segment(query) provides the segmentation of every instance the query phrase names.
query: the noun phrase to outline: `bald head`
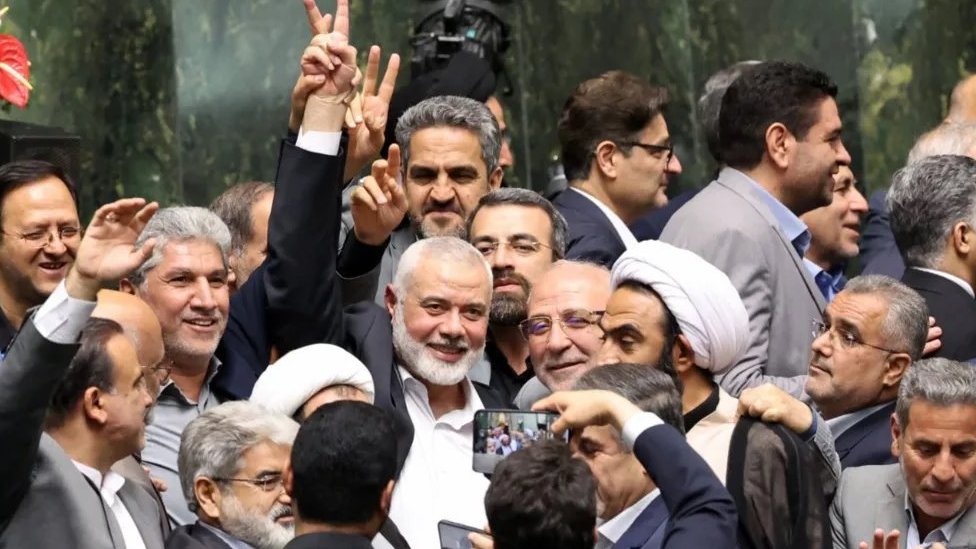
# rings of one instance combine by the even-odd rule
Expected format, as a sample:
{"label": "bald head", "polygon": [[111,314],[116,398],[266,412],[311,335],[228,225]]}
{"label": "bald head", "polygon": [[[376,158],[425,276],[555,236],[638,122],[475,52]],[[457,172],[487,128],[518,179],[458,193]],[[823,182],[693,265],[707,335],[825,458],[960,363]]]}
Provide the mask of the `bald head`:
{"label": "bald head", "polygon": [[945,121],[955,123],[976,122],[976,75],[972,75],[962,80],[957,84],[952,93],[949,111],[948,115]]}
{"label": "bald head", "polygon": [[126,335],[133,343],[136,349],[138,358],[142,366],[155,366],[162,361],[164,353],[160,323],[151,308],[141,299],[133,295],[113,290],[101,290],[98,294],[96,307],[92,317],[114,320],[122,326]]}

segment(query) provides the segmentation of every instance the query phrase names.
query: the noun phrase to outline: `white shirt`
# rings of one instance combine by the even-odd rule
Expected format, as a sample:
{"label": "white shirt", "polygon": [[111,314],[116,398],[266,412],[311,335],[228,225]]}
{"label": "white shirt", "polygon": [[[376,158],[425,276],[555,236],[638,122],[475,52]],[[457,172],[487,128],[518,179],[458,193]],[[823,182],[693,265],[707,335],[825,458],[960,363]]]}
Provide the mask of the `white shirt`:
{"label": "white shirt", "polygon": [[920,535],[915,521],[912,504],[906,490],[905,503],[905,509],[908,516],[908,531],[906,535],[906,543],[905,547],[914,548],[924,544],[926,548],[935,542],[941,542],[948,546],[954,533],[958,522],[965,510],[947,521],[927,535],[923,541],[919,539]]}
{"label": "white shirt", "polygon": [[942,277],[953,282],[961,287],[971,296],[976,297],[976,293],[968,283],[962,279],[949,273],[932,269],[916,267],[917,270],[925,272]]}
{"label": "white shirt", "polygon": [[126,549],[145,549],[145,543],[132,517],[119,497],[118,492],[125,483],[125,478],[114,472],[110,471],[103,477],[99,471],[76,461],[72,460],[74,464],[80,472],[94,483],[99,489],[100,495],[115,517],[123,537]]}
{"label": "white shirt", "polygon": [[598,527],[599,538],[596,545],[596,549],[610,549],[634,523],[642,512],[660,495],[660,490],[656,488],[609,520]]}
{"label": "white shirt", "polygon": [[463,383],[466,399],[464,408],[452,411],[435,419],[429,403],[426,387],[401,366],[406,407],[414,429],[413,441],[393,494],[390,517],[412,548],[440,548],[437,523],[444,519],[482,529],[487,523],[483,501],[489,482],[485,475],[473,471],[473,450],[474,412],[484,407],[473,385],[466,377]]}
{"label": "white shirt", "polygon": [[72,298],[67,293],[64,281],[62,281],[43,304],[33,318],[33,322],[38,332],[46,339],[55,343],[66,344],[76,343],[84,326],[94,310],[96,303]]}
{"label": "white shirt", "polygon": [[638,244],[637,240],[626,224],[621,220],[617,214],[606,205],[591,195],[577,188],[573,187],[570,189],[585,197],[598,207],[601,210],[611,223],[620,238],[624,244],[625,248],[629,249]]}
{"label": "white shirt", "polygon": [[834,439],[835,440],[852,427],[866,417],[886,406],[890,406],[891,402],[885,402],[880,404],[867,408],[844,414],[828,420],[825,420],[830,429]]}

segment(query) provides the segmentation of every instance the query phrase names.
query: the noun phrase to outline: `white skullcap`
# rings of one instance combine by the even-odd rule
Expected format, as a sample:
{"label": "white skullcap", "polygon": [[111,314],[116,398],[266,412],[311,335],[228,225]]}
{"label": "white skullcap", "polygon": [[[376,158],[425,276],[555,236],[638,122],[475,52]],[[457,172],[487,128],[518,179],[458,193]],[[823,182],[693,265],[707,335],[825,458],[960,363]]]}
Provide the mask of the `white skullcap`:
{"label": "white skullcap", "polygon": [[737,362],[746,349],[749,341],[749,327],[748,314],[736,289],[724,273],[694,253],[659,241],[644,241],[628,249],[614,264],[611,274],[611,287],[615,289],[624,282],[632,281],[648,285],[659,295],[676,320],[681,332],[688,340],[695,354],[695,364],[715,374],[722,373]]}
{"label": "white skullcap", "polygon": [[249,400],[257,403],[272,411],[283,413],[291,417],[313,396],[322,390],[335,385],[350,385],[363,391],[371,404],[374,398],[374,385],[371,373],[358,358],[340,347],[327,344],[313,344],[293,350],[268,367],[257,380]]}

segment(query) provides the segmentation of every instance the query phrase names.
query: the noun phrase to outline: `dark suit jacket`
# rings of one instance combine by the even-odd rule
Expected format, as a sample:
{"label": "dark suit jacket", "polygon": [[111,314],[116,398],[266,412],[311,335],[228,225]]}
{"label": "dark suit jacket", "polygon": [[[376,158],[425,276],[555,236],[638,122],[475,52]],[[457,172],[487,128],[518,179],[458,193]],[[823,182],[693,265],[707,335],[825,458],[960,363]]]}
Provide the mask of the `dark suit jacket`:
{"label": "dark suit jacket", "polygon": [[843,468],[871,465],[882,465],[894,463],[898,460],[891,453],[892,438],[891,433],[891,416],[895,408],[895,401],[866,417],[841,434],[835,441],[835,447]]}
{"label": "dark suit jacket", "polygon": [[[731,497],[702,458],[690,447],[679,432],[669,425],[657,425],[644,431],[635,441],[634,454],[658,486],[670,516],[660,547],[667,549],[705,548],[712,549],[737,548],[737,516],[735,506]],[[648,549],[655,545],[644,545]]]}
{"label": "dark suit jacket", "polygon": [[165,549],[230,549],[230,547],[219,537],[211,531],[197,523],[176,527],[166,542]]}
{"label": "dark suit jacket", "polygon": [[648,505],[614,545],[612,549],[659,549],[666,530],[668,518],[668,511],[663,499],[658,497]]}
{"label": "dark suit jacket", "polygon": [[625,250],[624,242],[620,238],[611,222],[601,210],[587,198],[572,188],[568,188],[553,198],[552,203],[567,221],[569,232],[566,251],[566,259],[583,260],[598,263],[610,268]]}
{"label": "dark suit jacket", "polygon": [[695,189],[687,191],[669,199],[668,203],[663,207],[655,209],[646,214],[630,225],[630,229],[638,241],[651,240],[657,240],[660,236],[671,217],[686,203],[692,199],[701,189]]}
{"label": "dark suit jacket", "polygon": [[[0,461],[3,465],[4,482],[0,482],[0,547],[32,548],[67,547],[78,549],[124,549],[125,545],[118,523],[93,483],[82,474],[55,440],[43,432],[43,425],[49,401],[79,346],[59,344],[45,339],[28,318],[14,340],[0,370]],[[163,545],[159,514],[154,500],[139,486],[127,481],[117,494],[133,519],[148,549],[161,549]]]}
{"label": "dark suit jacket", "polygon": [[881,274],[900,279],[904,273],[906,267],[896,243],[889,222],[889,215],[885,201],[887,190],[878,190],[869,197],[869,209],[866,216],[860,244],[860,263],[862,267],[862,274]]}
{"label": "dark suit jacket", "polygon": [[964,362],[976,358],[976,300],[954,282],[943,277],[916,269],[908,268],[902,279],[905,284],[919,292],[925,300],[928,307],[928,314],[935,318],[936,324],[943,329],[941,338],[942,346],[932,355]]}
{"label": "dark suit jacket", "polygon": [[349,534],[329,533],[311,533],[298,536],[286,545],[284,549],[372,549],[371,539],[363,536]]}
{"label": "dark suit jacket", "polygon": [[[340,306],[332,301],[320,279],[328,272],[334,275],[336,262],[334,251],[337,231],[332,222],[340,216],[340,198],[345,157],[341,148],[338,156],[322,155],[306,151],[285,140],[281,145],[274,198],[268,228],[268,257],[232,298],[227,328],[216,353],[223,364],[212,382],[212,390],[224,399],[247,399],[258,377],[268,366],[272,345],[281,355],[302,346],[338,338],[333,318],[339,316]],[[329,248],[334,253],[315,253]]]}

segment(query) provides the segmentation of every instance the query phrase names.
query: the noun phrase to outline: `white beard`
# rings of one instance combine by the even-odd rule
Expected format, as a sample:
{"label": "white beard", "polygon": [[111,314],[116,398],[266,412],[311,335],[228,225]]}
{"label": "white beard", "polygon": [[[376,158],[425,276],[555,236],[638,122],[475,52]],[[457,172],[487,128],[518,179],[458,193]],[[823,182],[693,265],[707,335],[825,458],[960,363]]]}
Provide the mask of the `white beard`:
{"label": "white beard", "polygon": [[455,362],[446,362],[432,356],[426,346],[427,342],[419,342],[414,340],[407,331],[403,314],[403,306],[398,306],[393,319],[393,338],[394,348],[404,367],[416,376],[434,385],[445,386],[455,385],[461,382],[473,366],[478,362],[484,351],[484,344],[478,349],[468,348],[462,358]]}
{"label": "white beard", "polygon": [[294,537],[294,531],[293,526],[282,526],[273,519],[285,511],[278,508],[283,506],[278,502],[268,514],[256,513],[244,507],[238,499],[229,493],[225,493],[222,499],[220,523],[222,530],[234,537],[251,545],[257,549],[283,549]]}

